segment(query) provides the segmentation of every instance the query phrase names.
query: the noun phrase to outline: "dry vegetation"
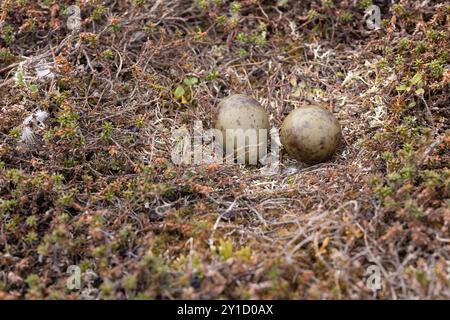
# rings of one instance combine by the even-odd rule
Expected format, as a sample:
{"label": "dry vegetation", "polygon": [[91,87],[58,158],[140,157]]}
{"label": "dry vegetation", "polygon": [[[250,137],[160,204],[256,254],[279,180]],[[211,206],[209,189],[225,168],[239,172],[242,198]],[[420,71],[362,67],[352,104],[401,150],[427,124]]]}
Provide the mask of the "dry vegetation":
{"label": "dry vegetation", "polygon": [[[373,292],[365,286],[365,270],[373,263],[381,268],[384,286],[377,298],[450,298],[450,263],[449,78],[449,5],[439,1],[377,1],[383,17],[381,30],[367,31],[363,18],[364,10],[372,1],[258,1],[156,0],[76,1],[81,8],[81,31],[72,33],[66,26],[70,1],[2,0],[0,18],[0,299],[35,298],[81,298],[81,292],[66,289],[67,269],[71,264],[95,271],[99,278],[92,285],[100,290],[95,295],[103,299],[242,298],[333,299],[373,298]],[[194,120],[202,120],[204,128],[210,128],[219,99],[231,93],[246,93],[258,99],[271,116],[271,125],[278,128],[289,111],[308,102],[320,101],[333,111],[342,124],[345,143],[331,161],[307,168],[283,154],[280,173],[266,177],[258,167],[231,165],[176,166],[171,161],[174,128],[191,128]],[[30,129],[25,120],[38,109],[41,116]]]}

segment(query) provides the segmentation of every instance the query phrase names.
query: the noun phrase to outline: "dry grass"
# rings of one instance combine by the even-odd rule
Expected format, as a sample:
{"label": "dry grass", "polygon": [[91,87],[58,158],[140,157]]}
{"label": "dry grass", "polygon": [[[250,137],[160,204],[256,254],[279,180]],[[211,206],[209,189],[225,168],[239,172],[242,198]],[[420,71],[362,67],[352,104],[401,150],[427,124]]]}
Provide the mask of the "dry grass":
{"label": "dry grass", "polygon": [[[448,49],[449,5],[411,1],[390,7],[380,3],[384,27],[376,32],[364,29],[362,1],[335,1],[329,9],[326,1],[289,1],[283,6],[274,1],[243,1],[204,8],[196,1],[91,1],[82,5],[82,29],[72,33],[65,27],[67,1],[3,2],[1,17],[0,86],[0,298],[82,298],[81,292],[66,289],[67,267],[74,264],[94,271],[99,277],[93,284],[98,298],[189,298],[350,299],[375,297],[366,284],[365,270],[374,263],[381,269],[383,287],[376,296],[383,299],[406,298],[450,298],[449,169]],[[271,116],[271,125],[278,128],[289,111],[308,102],[321,102],[333,111],[342,124],[345,143],[329,162],[307,167],[283,154],[280,173],[266,177],[258,167],[231,165],[177,166],[171,163],[172,131],[202,121],[205,129],[211,126],[218,100],[231,93],[246,93],[258,99]],[[20,142],[24,119],[38,108],[50,113],[43,126],[35,129],[34,145]],[[52,66],[53,78],[38,78],[35,68],[45,62]],[[173,92],[180,84],[186,90],[183,98],[177,99]],[[192,76],[200,80],[191,88],[182,82]],[[421,81],[411,84],[414,74],[421,74]],[[409,91],[398,88],[402,83],[410,87]],[[13,30],[5,32],[5,24]]]}

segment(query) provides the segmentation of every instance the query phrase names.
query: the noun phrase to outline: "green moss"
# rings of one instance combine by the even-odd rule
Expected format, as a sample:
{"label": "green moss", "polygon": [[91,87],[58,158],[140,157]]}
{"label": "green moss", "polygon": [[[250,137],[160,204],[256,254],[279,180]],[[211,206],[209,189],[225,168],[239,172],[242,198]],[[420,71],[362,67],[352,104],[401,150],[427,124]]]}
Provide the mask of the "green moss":
{"label": "green moss", "polygon": [[358,3],[358,7],[361,9],[366,9],[372,5],[373,3],[373,1],[371,0],[359,0]]}
{"label": "green moss", "polygon": [[431,61],[429,66],[430,68],[431,73],[434,78],[440,78],[442,75],[444,70],[444,66],[443,62],[439,59],[435,59]]}
{"label": "green moss", "polygon": [[[6,25],[1,28],[1,30],[0,34],[3,39],[7,45],[11,45],[14,39],[14,28],[10,25]],[[2,60],[1,56],[0,58],[0,62]]]}
{"label": "green moss", "polygon": [[40,279],[39,275],[35,274],[31,274],[27,277],[26,281],[29,287],[32,288],[38,287],[40,284]]}

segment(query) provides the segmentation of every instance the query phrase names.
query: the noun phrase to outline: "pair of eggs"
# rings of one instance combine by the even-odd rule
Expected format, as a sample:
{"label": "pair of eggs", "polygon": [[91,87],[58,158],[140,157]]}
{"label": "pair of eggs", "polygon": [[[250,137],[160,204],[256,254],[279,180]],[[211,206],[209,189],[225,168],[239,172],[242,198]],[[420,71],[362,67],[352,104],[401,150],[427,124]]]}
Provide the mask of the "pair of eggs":
{"label": "pair of eggs", "polygon": [[[289,155],[298,160],[308,164],[314,164],[328,160],[334,153],[339,145],[341,138],[341,128],[337,119],[327,110],[317,105],[308,105],[294,110],[286,117],[281,126],[280,139],[282,144]],[[225,152],[227,143],[234,144],[234,141],[228,141],[226,134],[227,129],[241,129],[245,130],[250,129],[264,129],[269,130],[269,122],[267,113],[255,99],[241,94],[236,94],[223,99],[219,104],[215,128],[221,130],[224,140],[223,147]],[[260,148],[267,150],[267,144],[266,140],[262,141],[258,141]]]}

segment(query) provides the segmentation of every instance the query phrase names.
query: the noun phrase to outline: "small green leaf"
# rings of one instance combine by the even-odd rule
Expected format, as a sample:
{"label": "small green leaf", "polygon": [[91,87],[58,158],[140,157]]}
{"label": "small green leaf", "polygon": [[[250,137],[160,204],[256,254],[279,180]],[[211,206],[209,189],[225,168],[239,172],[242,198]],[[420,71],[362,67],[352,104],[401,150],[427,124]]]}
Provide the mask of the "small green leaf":
{"label": "small green leaf", "polygon": [[292,97],[300,97],[301,95],[301,89],[298,87],[296,87],[292,92]]}
{"label": "small green leaf", "polygon": [[174,91],[173,93],[176,99],[178,99],[185,95],[185,90],[180,84]]}
{"label": "small green leaf", "polygon": [[414,108],[416,106],[416,102],[413,100],[409,102],[407,106],[408,108],[409,109]]}
{"label": "small green leaf", "polygon": [[219,253],[222,259],[225,260],[226,260],[232,257],[233,255],[233,244],[232,240],[229,239],[224,241],[225,240],[220,239],[220,244],[218,248],[219,249]]}
{"label": "small green leaf", "polygon": [[396,87],[397,92],[398,91],[410,91],[410,87],[407,86],[403,84],[402,84]]}
{"label": "small green leaf", "polygon": [[32,93],[37,93],[39,91],[39,87],[35,84],[31,84],[29,88]]}
{"label": "small green leaf", "polygon": [[423,95],[425,91],[424,90],[423,88],[420,88],[416,90],[416,94],[419,95]]}
{"label": "small green leaf", "polygon": [[189,86],[192,86],[198,83],[198,78],[194,77],[190,77],[192,78],[188,78],[184,79],[184,83]]}
{"label": "small green leaf", "polygon": [[416,73],[413,77],[410,82],[411,85],[415,85],[419,83],[422,79],[422,77],[421,73]]}
{"label": "small green leaf", "polygon": [[23,73],[24,72],[18,71],[15,76],[16,78],[16,84],[20,86],[26,85],[25,84],[25,78]]}

